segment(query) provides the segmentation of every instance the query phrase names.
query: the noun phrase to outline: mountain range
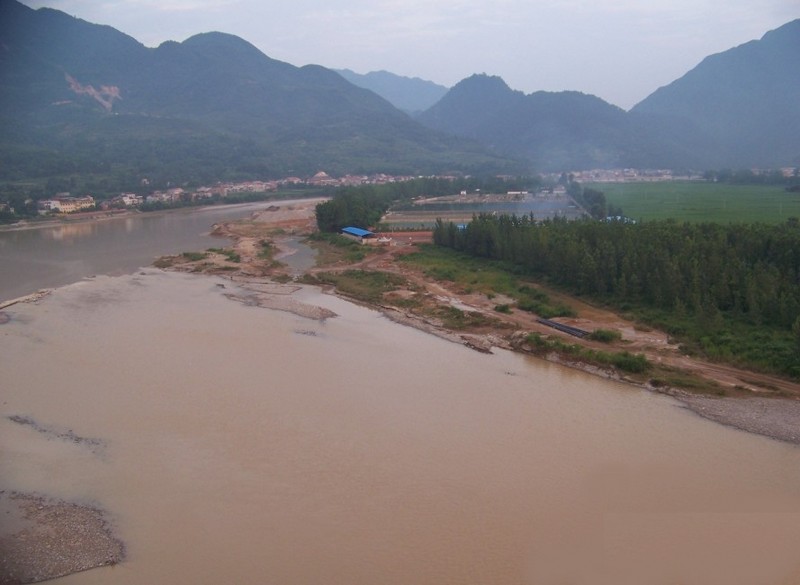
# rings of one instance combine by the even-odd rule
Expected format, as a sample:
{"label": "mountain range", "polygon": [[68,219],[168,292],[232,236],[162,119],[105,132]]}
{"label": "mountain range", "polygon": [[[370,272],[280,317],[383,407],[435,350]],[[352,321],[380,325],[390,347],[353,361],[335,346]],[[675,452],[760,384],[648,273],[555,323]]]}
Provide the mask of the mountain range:
{"label": "mountain range", "polygon": [[0,180],[11,181],[77,174],[102,177],[109,189],[135,184],[142,179],[179,182],[311,174],[322,169],[335,174],[381,172],[397,174],[470,173],[522,174],[534,171],[606,167],[707,168],[800,165],[800,20],[794,21],[750,43],[710,57],[680,79],[660,89],[627,112],[596,97],[576,92],[537,92],[527,95],[511,89],[498,77],[477,74],[448,89],[432,83],[381,72],[362,75],[310,65],[299,67],[269,58],[251,44],[235,36],[215,32],[198,34],[181,43],[169,41],[153,49],[110,27],[89,23],[52,9],[33,10],[14,0],[0,0]]}
{"label": "mountain range", "polygon": [[306,176],[322,169],[339,174],[347,172],[427,173],[442,172],[507,172],[524,170],[524,165],[494,154],[480,145],[428,129],[372,92],[355,86],[331,70],[315,65],[299,67],[271,59],[239,37],[215,32],[196,35],[181,43],[167,41],[154,50],[110,27],[89,23],[52,9],[33,10],[13,0],[0,0],[0,161],[0,178],[7,180],[75,173],[114,174],[123,182],[172,177],[173,181],[255,177]]}
{"label": "mountain range", "polygon": [[800,56],[800,18],[766,34],[763,38],[709,57],[678,80],[658,90],[627,112],[594,96],[573,92],[537,92],[527,95],[509,88],[500,78],[477,74],[457,84],[436,104],[416,118],[431,128],[483,142],[497,152],[530,160],[539,168],[551,170],[612,167],[689,168],[695,169],[800,166]]}

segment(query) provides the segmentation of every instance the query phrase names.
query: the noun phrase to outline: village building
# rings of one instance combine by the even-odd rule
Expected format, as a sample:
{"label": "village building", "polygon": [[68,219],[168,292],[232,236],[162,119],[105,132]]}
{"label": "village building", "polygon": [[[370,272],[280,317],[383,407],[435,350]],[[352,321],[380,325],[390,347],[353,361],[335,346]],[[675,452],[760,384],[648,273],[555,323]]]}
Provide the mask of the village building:
{"label": "village building", "polygon": [[149,195],[145,199],[147,203],[171,203],[172,201],[170,195],[162,191],[155,191]]}
{"label": "village building", "polygon": [[38,211],[43,214],[51,212],[62,213],[72,213],[86,209],[95,208],[95,201],[92,196],[76,197],[69,196],[68,194],[60,194],[52,199],[42,200],[38,202]]}
{"label": "village building", "polygon": [[144,197],[131,193],[122,193],[117,199],[126,207],[136,207],[142,204],[144,200]]}
{"label": "village building", "polygon": [[339,180],[333,178],[324,171],[320,171],[312,177],[305,182],[308,184],[314,186],[331,186],[339,184]]}
{"label": "village building", "polygon": [[361,175],[347,175],[342,177],[339,181],[342,186],[357,186],[367,184],[369,180],[369,177]]}
{"label": "village building", "polygon": [[178,187],[176,188],[171,188],[167,190],[167,195],[170,201],[174,203],[181,201],[186,193],[183,188]]}

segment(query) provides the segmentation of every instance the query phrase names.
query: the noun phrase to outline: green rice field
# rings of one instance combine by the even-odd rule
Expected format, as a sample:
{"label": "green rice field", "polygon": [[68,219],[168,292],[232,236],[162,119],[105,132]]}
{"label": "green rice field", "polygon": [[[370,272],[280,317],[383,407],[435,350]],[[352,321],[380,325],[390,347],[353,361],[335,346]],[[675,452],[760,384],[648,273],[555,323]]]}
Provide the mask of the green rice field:
{"label": "green rice field", "polygon": [[735,185],[699,182],[656,182],[652,183],[592,183],[583,186],[604,192],[609,205],[620,206],[626,216],[636,220],[674,219],[680,221],[701,222],[705,221],[722,222],[752,222],[781,223],[792,217],[800,218],[800,193],[788,193],[783,186],[767,185]]}

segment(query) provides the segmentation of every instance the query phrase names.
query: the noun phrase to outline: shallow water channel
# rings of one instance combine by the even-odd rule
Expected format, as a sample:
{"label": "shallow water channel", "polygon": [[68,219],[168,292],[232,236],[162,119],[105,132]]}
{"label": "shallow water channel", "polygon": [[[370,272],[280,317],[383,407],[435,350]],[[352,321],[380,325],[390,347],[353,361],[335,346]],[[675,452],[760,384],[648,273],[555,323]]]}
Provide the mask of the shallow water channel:
{"label": "shallow water channel", "polygon": [[[224,296],[234,285],[218,279],[148,270],[133,275],[85,281],[60,289],[37,304],[18,304],[6,310],[11,320],[0,327],[3,370],[0,428],[0,489],[38,492],[75,501],[95,503],[109,511],[129,553],[125,563],[62,578],[61,584],[141,583],[426,584],[471,583],[514,584],[792,585],[800,582],[800,452],[798,448],[704,421],[668,398],[501,350],[489,356],[394,323],[376,313],[306,287],[295,294],[300,300],[332,309],[338,316],[321,322],[234,302]],[[101,441],[95,449],[55,438],[9,420],[13,415],[29,417],[46,427]]]}
{"label": "shallow water channel", "polygon": [[[248,204],[183,209],[159,213],[145,213],[97,221],[81,221],[24,229],[0,230],[0,302],[32,293],[38,289],[65,285],[93,275],[127,274],[142,266],[149,266],[159,256],[228,245],[227,240],[209,235],[213,224],[246,217],[255,211],[266,208],[276,202],[263,202]],[[296,201],[279,201],[279,205],[288,205]]]}

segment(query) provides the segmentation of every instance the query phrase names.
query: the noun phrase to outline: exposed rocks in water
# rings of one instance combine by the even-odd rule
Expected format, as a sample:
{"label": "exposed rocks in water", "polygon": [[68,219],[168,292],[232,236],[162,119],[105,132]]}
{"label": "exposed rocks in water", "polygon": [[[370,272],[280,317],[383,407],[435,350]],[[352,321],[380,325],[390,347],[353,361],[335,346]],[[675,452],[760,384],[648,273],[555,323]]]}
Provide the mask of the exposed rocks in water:
{"label": "exposed rocks in water", "polygon": [[9,585],[40,582],[99,567],[118,564],[125,559],[125,546],[115,535],[104,511],[96,507],[54,500],[39,495],[0,491],[0,512],[2,519],[0,530],[0,583]]}
{"label": "exposed rocks in water", "polygon": [[9,415],[8,420],[21,425],[27,426],[49,438],[62,440],[88,447],[93,451],[101,450],[106,446],[103,440],[95,438],[83,437],[75,434],[71,429],[67,430],[61,430],[51,426],[42,425],[30,417],[18,415]]}

